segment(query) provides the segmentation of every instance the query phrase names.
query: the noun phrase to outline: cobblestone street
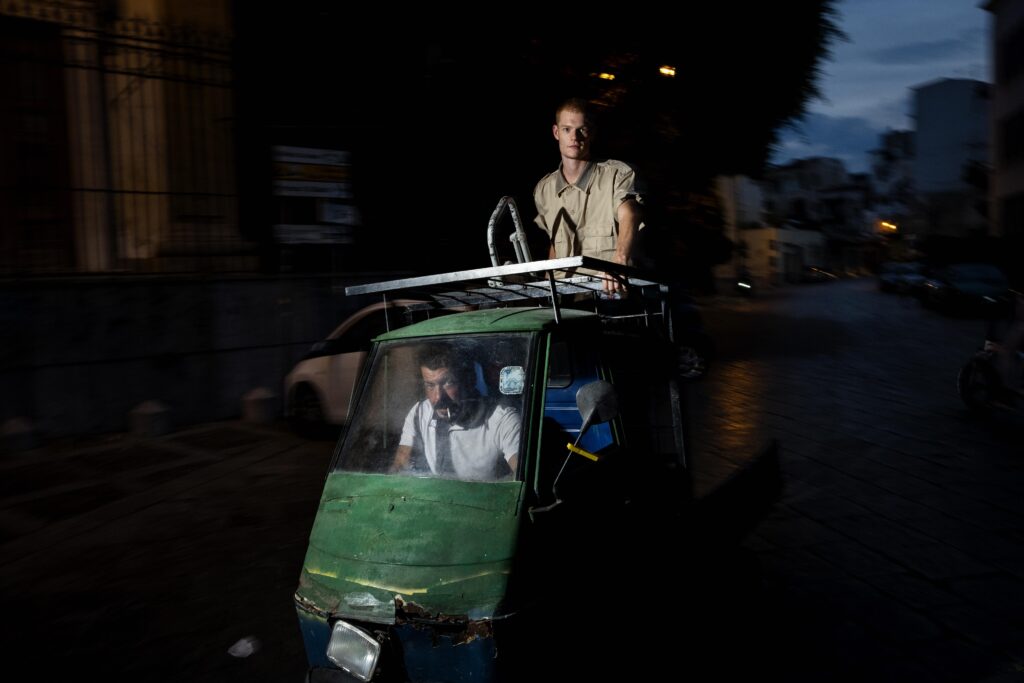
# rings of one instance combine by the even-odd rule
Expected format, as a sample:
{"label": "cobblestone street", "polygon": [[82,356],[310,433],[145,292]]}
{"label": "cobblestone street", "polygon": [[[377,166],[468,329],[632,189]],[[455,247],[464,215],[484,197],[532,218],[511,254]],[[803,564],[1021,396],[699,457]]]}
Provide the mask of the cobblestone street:
{"label": "cobblestone street", "polygon": [[774,662],[783,680],[887,680],[972,681],[1001,676],[1018,681],[1024,652],[1024,496],[1020,420],[1002,415],[988,421],[970,418],[955,392],[955,374],[983,339],[984,321],[942,317],[919,306],[916,300],[879,293],[871,279],[792,289],[772,301],[733,302],[710,313],[721,358],[694,403],[698,489],[767,437],[781,440],[785,494],[772,513],[743,544],[756,558],[766,602],[763,625],[772,635]]}

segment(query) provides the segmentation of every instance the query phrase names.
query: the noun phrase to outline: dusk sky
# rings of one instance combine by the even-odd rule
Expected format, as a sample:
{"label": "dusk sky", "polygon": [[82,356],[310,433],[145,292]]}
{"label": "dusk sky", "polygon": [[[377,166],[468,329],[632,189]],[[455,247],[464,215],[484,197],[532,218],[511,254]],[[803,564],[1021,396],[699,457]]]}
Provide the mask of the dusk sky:
{"label": "dusk sky", "polygon": [[912,127],[910,87],[941,78],[973,78],[991,82],[989,36],[990,14],[982,9],[978,0],[844,0],[838,4],[840,26],[848,39],[835,45],[820,82],[823,97],[812,102],[805,120],[794,129],[783,131],[778,151],[773,160],[777,163],[809,156],[828,156],[842,158],[850,171],[868,171],[868,151],[876,147],[879,134],[888,129],[908,129]]}

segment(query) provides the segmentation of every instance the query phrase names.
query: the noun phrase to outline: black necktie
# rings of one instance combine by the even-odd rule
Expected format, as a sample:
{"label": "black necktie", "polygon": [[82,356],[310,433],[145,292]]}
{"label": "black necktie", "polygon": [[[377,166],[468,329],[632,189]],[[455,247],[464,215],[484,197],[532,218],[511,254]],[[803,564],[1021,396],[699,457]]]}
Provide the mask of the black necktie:
{"label": "black necktie", "polygon": [[451,461],[450,432],[451,423],[446,420],[437,419],[435,424],[436,448],[436,471],[439,476],[446,476],[454,473]]}

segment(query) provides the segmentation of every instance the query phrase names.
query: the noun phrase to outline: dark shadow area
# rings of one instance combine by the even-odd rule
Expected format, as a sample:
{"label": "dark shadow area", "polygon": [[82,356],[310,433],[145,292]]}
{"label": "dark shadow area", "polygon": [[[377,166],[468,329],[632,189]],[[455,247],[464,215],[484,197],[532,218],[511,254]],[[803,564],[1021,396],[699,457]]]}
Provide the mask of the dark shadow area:
{"label": "dark shadow area", "polygon": [[[800,357],[832,352],[847,344],[850,332],[848,326],[837,321],[817,318],[798,318],[769,312],[755,311],[731,311],[717,311],[707,317],[707,327],[716,345],[716,361],[722,361],[777,357]],[[743,330],[739,335],[734,330]]]}

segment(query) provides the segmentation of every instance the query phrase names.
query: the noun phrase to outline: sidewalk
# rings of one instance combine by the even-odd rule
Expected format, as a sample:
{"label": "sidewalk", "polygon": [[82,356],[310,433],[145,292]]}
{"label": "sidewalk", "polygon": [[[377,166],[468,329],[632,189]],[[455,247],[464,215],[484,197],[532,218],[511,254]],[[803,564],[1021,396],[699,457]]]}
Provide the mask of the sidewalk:
{"label": "sidewalk", "polygon": [[[330,441],[305,442],[280,427],[253,427],[238,421],[194,426],[165,437],[143,440],[124,435],[58,441],[37,449],[7,456],[0,463],[0,530],[0,583],[7,616],[2,633],[8,650],[36,664],[42,662],[143,680],[302,680],[305,659],[291,601],[333,445]],[[225,653],[233,642],[252,635],[262,644],[258,655],[238,661]]]}

